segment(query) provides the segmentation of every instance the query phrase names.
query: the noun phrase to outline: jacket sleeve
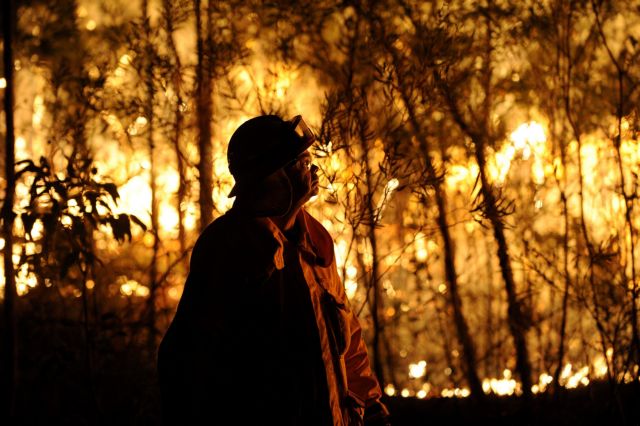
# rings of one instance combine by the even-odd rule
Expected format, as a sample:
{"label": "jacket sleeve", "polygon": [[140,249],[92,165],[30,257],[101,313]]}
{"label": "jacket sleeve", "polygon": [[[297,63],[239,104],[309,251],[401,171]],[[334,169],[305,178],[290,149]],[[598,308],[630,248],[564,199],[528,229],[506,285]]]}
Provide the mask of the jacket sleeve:
{"label": "jacket sleeve", "polygon": [[362,406],[367,407],[380,403],[379,400],[382,395],[380,386],[371,368],[365,343],[362,336],[362,329],[358,320],[354,312],[350,308],[348,311],[348,318],[350,334],[349,344],[344,355],[347,375],[348,393]]}
{"label": "jacket sleeve", "polygon": [[348,391],[349,395],[362,407],[359,411],[365,425],[370,424],[383,425],[387,425],[390,414],[387,408],[380,400],[382,394],[380,386],[371,369],[367,352],[366,346],[362,337],[362,329],[354,312],[349,309],[351,338],[350,343],[345,354],[345,361],[347,373]]}

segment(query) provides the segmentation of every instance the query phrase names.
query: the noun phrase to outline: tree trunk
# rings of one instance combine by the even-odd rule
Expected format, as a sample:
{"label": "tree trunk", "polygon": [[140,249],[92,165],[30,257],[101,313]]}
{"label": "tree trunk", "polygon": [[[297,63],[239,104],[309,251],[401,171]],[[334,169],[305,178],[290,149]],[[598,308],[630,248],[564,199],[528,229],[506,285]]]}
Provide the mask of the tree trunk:
{"label": "tree trunk", "polygon": [[398,73],[402,69],[400,56],[397,51],[395,46],[389,46],[388,50],[392,57],[396,75],[397,89],[405,106],[410,124],[418,141],[419,149],[423,159],[430,185],[434,188],[436,202],[438,210],[437,225],[444,244],[444,259],[445,279],[447,283],[449,300],[453,313],[456,335],[463,351],[464,371],[472,396],[482,398],[484,394],[477,370],[477,362],[474,343],[469,332],[468,324],[463,312],[461,299],[459,293],[455,263],[455,250],[448,225],[446,199],[446,193],[438,176],[431,153],[429,143],[424,136],[415,108],[414,101],[411,96],[410,88],[406,86],[404,77]]}
{"label": "tree trunk", "polygon": [[212,26],[210,14],[213,0],[208,0],[207,15],[207,27],[206,52],[203,36],[201,0],[195,0],[197,48],[196,83],[197,112],[198,143],[200,158],[198,165],[199,179],[200,225],[201,232],[210,223],[213,217],[213,202],[212,198],[213,182],[213,157],[211,137],[212,106],[211,85],[211,68],[212,64],[210,60],[212,45],[211,36]]}
{"label": "tree trunk", "polygon": [[147,144],[149,151],[149,159],[150,163],[149,172],[149,182],[151,194],[151,227],[150,231],[153,236],[152,255],[149,271],[149,287],[150,291],[147,303],[147,324],[149,328],[148,347],[151,354],[155,353],[157,336],[156,321],[156,302],[159,285],[157,278],[159,245],[160,245],[159,237],[158,202],[157,198],[155,152],[154,133],[155,128],[154,105],[155,92],[154,79],[154,50],[151,39],[150,18],[148,12],[148,0],[143,0],[142,4],[145,36],[146,40],[145,55],[144,83],[146,88],[145,113],[148,125],[147,132]]}
{"label": "tree trunk", "polygon": [[492,45],[491,41],[492,33],[490,18],[486,18],[486,40],[484,56],[483,85],[485,94],[482,127],[479,132],[473,130],[461,113],[451,90],[436,72],[434,76],[439,85],[454,120],[463,132],[470,137],[475,148],[475,157],[479,168],[480,182],[480,190],[483,206],[483,212],[491,224],[495,240],[497,244],[497,252],[501,273],[505,286],[508,307],[507,311],[509,329],[513,339],[516,352],[516,369],[521,380],[523,395],[527,401],[531,399],[532,393],[532,372],[526,337],[528,322],[517,297],[517,291],[510,260],[509,250],[504,227],[493,187],[489,181],[486,172],[486,166],[485,147],[490,137],[490,115],[492,99],[491,94],[491,84],[492,72],[491,65]]}
{"label": "tree trunk", "polygon": [[[569,266],[569,258],[570,254],[569,245],[570,220],[568,206],[568,200],[566,192],[567,184],[567,175],[565,171],[563,174],[562,183],[556,178],[559,189],[563,213],[564,222],[563,243],[562,247],[563,251],[563,262],[564,284],[562,299],[561,321],[559,331],[559,337],[557,361],[556,369],[553,374],[553,386],[557,396],[560,390],[559,378],[564,365],[566,328],[568,317],[568,302],[570,291],[572,284]],[[567,158],[566,145],[564,140],[559,140],[558,145],[560,156],[561,164],[564,170],[567,170]],[[561,46],[557,46],[556,69],[558,74],[562,79],[561,58]],[[555,129],[556,115],[556,110],[554,105],[552,123]],[[565,135],[565,127],[563,123],[561,131],[561,135]],[[556,132],[552,130],[554,137]]]}
{"label": "tree trunk", "polygon": [[[185,168],[180,143],[180,137],[183,130],[183,115],[181,110],[183,101],[182,92],[182,68],[180,59],[174,39],[174,33],[175,29],[173,12],[170,0],[163,0],[163,5],[168,42],[171,53],[175,60],[174,74],[172,80],[176,93],[176,104],[174,110],[174,117],[175,121],[173,131],[172,143],[176,154],[176,162],[179,179],[179,184],[177,192],[178,232],[178,238],[180,246],[180,256],[186,251],[186,234],[184,224],[184,216],[183,205],[186,198],[186,185]],[[188,267],[185,256],[183,264]]]}
{"label": "tree trunk", "polygon": [[474,343],[469,332],[468,324],[463,312],[462,303],[459,293],[455,263],[455,248],[450,233],[447,216],[446,196],[442,186],[442,181],[438,178],[430,151],[429,143],[424,136],[413,106],[408,94],[403,91],[402,96],[414,132],[417,136],[421,153],[424,160],[428,178],[432,181],[438,213],[437,222],[439,231],[443,241],[445,276],[448,287],[449,301],[453,314],[457,338],[463,350],[463,354],[466,378],[468,382],[472,397],[481,398],[485,395],[477,371],[477,363]]}
{"label": "tree trunk", "polygon": [[531,398],[532,374],[526,339],[527,323],[516,294],[516,287],[511,266],[509,252],[502,221],[498,214],[495,198],[486,175],[486,166],[482,142],[476,146],[476,157],[480,170],[481,190],[487,209],[487,215],[492,225],[494,236],[498,246],[497,253],[507,295],[509,327],[516,351],[516,368],[522,382],[522,390],[525,398]]}
{"label": "tree trunk", "polygon": [[5,198],[2,210],[4,249],[3,253],[5,278],[4,299],[4,310],[5,330],[3,342],[4,372],[4,385],[6,393],[4,412],[3,416],[10,422],[14,418],[15,400],[15,392],[17,380],[17,337],[15,303],[17,298],[13,260],[13,230],[14,216],[13,209],[15,193],[15,168],[14,100],[13,31],[16,20],[16,13],[14,0],[4,0],[2,9],[4,50],[3,57],[6,86],[4,90],[4,102],[6,131],[5,144],[5,167],[6,189]]}
{"label": "tree trunk", "polygon": [[[620,179],[620,191],[623,196],[625,207],[625,220],[629,238],[629,244],[631,268],[631,291],[626,290],[630,293],[630,308],[632,338],[628,356],[628,360],[625,364],[625,369],[629,369],[633,371],[634,365],[640,365],[640,336],[638,328],[638,312],[637,308],[638,298],[638,289],[635,254],[636,253],[634,237],[635,237],[635,231],[633,223],[633,210],[635,198],[635,194],[631,194],[627,193],[623,162],[621,150],[622,133],[623,106],[625,101],[624,94],[624,73],[616,61],[616,66],[618,69],[618,92],[617,119],[617,135],[614,141]],[[638,384],[640,379],[638,374],[633,374],[635,383]],[[626,278],[626,267],[624,271]]]}
{"label": "tree trunk", "polygon": [[[554,390],[559,391],[559,378],[564,362],[564,358],[566,331],[566,326],[568,315],[568,302],[571,285],[571,279],[569,269],[569,225],[568,200],[565,192],[566,184],[566,174],[565,172],[564,187],[560,190],[560,194],[563,210],[564,223],[563,244],[563,258],[564,286],[562,300],[562,309],[558,348],[557,365],[553,375]],[[561,146],[561,160],[562,166],[566,169],[566,158],[565,149]]]}
{"label": "tree trunk", "polygon": [[369,224],[367,222],[367,238],[371,246],[372,261],[369,287],[371,291],[370,296],[370,304],[373,323],[373,364],[375,373],[382,387],[386,383],[382,361],[383,327],[380,316],[383,309],[382,296],[380,285],[378,244],[375,230],[377,226],[377,216],[375,210],[373,197],[375,189],[373,186],[371,165],[368,156],[369,150],[366,143],[367,137],[364,133],[364,124],[360,122],[360,140],[364,157],[365,182],[367,187],[366,202],[366,207]]}
{"label": "tree trunk", "polygon": [[[620,179],[620,191],[625,203],[625,222],[629,237],[629,245],[631,264],[631,292],[626,285],[626,291],[630,293],[630,309],[632,336],[627,360],[625,364],[625,375],[630,368],[633,372],[634,365],[640,364],[640,336],[638,326],[638,288],[636,267],[633,216],[634,201],[636,197],[634,193],[627,193],[621,149],[622,137],[622,123],[624,115],[624,107],[627,100],[625,96],[624,81],[628,74],[621,56],[615,57],[607,41],[600,19],[600,12],[595,2],[591,1],[591,5],[593,9],[599,34],[602,39],[605,49],[617,73],[617,95],[616,114],[617,134],[614,140],[614,145]],[[640,384],[638,374],[633,374],[636,385]],[[626,279],[626,266],[623,270]],[[631,93],[636,88],[632,86]],[[624,239],[626,247],[626,235]]]}

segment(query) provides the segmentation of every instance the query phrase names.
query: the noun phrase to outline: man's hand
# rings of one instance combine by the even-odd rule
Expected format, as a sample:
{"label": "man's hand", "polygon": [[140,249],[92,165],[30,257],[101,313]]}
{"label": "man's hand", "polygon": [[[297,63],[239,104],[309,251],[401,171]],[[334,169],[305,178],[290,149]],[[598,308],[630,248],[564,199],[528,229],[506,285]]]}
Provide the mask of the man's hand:
{"label": "man's hand", "polygon": [[390,426],[390,416],[388,411],[385,405],[378,401],[365,409],[364,420],[364,426]]}

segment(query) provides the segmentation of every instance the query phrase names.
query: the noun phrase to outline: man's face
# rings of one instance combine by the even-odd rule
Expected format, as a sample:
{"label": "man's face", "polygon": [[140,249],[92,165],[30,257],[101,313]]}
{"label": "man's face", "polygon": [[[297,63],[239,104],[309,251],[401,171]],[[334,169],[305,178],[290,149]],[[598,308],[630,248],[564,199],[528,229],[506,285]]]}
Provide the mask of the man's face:
{"label": "man's face", "polygon": [[306,150],[285,167],[285,171],[291,183],[292,189],[292,198],[293,204],[302,205],[312,197],[318,194],[318,167],[312,164],[312,155]]}

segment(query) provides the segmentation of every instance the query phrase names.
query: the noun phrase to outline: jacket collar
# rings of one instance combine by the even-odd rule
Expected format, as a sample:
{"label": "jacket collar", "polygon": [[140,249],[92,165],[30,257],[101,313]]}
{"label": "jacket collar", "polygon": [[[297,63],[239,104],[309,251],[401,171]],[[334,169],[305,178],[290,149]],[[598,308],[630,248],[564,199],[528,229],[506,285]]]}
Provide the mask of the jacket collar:
{"label": "jacket collar", "polygon": [[333,240],[323,226],[305,210],[301,209],[296,218],[296,222],[301,233],[300,238],[299,246],[302,251],[313,256],[316,264],[325,267],[329,266],[333,261],[334,252],[333,251]]}
{"label": "jacket collar", "polygon": [[[297,242],[297,247],[307,259],[310,263],[314,263],[320,266],[327,267],[333,262],[333,241],[328,233],[321,224],[308,213],[305,209],[301,209],[294,220],[299,233],[299,238]],[[289,240],[273,221],[266,219],[273,234],[275,239],[282,245]]]}
{"label": "jacket collar", "polygon": [[[296,225],[300,233],[298,243],[297,241],[298,248],[309,261],[323,267],[328,267],[334,261],[334,252],[333,241],[331,237],[324,227],[303,208],[300,210],[295,219]],[[265,225],[269,230],[281,248],[288,240],[284,233],[280,229],[270,218],[256,218]],[[234,207],[227,213],[243,216],[243,213]]]}

